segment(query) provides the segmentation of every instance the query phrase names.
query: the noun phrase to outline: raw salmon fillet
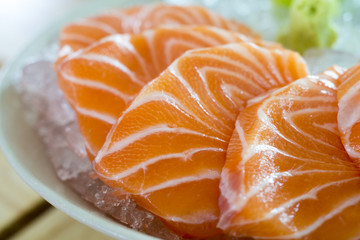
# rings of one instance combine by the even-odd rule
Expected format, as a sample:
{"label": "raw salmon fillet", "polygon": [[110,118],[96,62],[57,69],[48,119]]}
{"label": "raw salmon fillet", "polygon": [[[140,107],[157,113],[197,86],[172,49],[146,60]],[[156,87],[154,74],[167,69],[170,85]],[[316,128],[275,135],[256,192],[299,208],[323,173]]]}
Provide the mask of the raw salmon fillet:
{"label": "raw salmon fillet", "polygon": [[205,8],[198,6],[176,6],[160,4],[148,5],[137,6],[125,9],[121,9],[115,10],[75,22],[71,23],[63,28],[60,34],[60,47],[58,64],[65,57],[73,52],[88,46],[109,35],[120,33],[138,34],[145,30],[155,28],[166,25],[170,26],[179,25],[209,25],[245,34],[254,37],[260,37],[254,33],[246,26],[240,23],[230,20],[225,19],[219,15]]}
{"label": "raw salmon fillet", "polygon": [[349,156],[359,164],[360,164],[360,64],[357,64],[344,73],[340,78],[341,85],[339,86],[338,93],[339,108],[338,119],[340,135],[344,146]]}
{"label": "raw salmon fillet", "polygon": [[251,105],[241,112],[236,122],[234,133],[230,141],[225,165],[222,173],[220,186],[221,192],[220,204],[221,216],[218,226],[230,235],[241,236],[250,236],[256,239],[296,239],[317,240],[322,239],[331,240],[360,239],[360,171],[345,151],[341,142],[337,126],[337,117],[338,107],[337,96],[338,77],[344,70],[340,68],[334,67],[319,76],[310,76],[299,80],[273,92],[267,98]]}
{"label": "raw salmon fillet", "polygon": [[252,39],[240,34],[218,28],[207,26],[180,26],[176,27],[165,27],[146,31],[140,34],[134,35],[120,34],[110,36],[88,48],[75,53],[61,64],[58,68],[59,84],[67,99],[76,111],[81,131],[85,140],[89,157],[93,159],[105,141],[106,136],[113,124],[146,83],[156,77],[175,59],[187,50],[197,48],[214,46],[234,42],[250,42],[255,41],[259,44],[268,45],[275,48],[279,46]]}
{"label": "raw salmon fillet", "polygon": [[170,228],[185,236],[206,237],[221,233],[216,227],[218,219],[219,177],[224,164],[227,146],[233,130],[236,117],[249,99],[264,93],[271,89],[282,86],[307,75],[307,65],[297,53],[279,48],[264,48],[252,43],[239,43],[210,48],[188,51],[172,63],[160,76],[149,83],[144,88],[115,124],[108,136],[103,148],[99,152],[93,164],[96,172],[103,181],[113,188],[120,187],[131,194],[138,204],[162,218]]}

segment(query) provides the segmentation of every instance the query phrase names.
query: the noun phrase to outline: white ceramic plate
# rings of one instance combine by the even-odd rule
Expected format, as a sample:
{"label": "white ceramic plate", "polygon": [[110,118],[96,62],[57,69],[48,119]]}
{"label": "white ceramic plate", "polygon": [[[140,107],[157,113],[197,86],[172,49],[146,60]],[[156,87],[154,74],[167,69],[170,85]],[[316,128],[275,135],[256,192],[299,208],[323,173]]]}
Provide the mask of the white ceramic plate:
{"label": "white ceramic plate", "polygon": [[57,36],[60,29],[65,23],[80,17],[92,14],[113,6],[128,6],[143,3],[156,2],[153,0],[134,0],[130,1],[122,0],[103,1],[99,0],[90,3],[72,12],[64,18],[52,25],[24,48],[9,64],[5,65],[0,75],[0,146],[6,157],[15,170],[23,179],[27,184],[52,205],[79,221],[105,234],[118,239],[129,240],[151,240],[158,239],[136,231],[120,224],[101,213],[83,199],[57,178],[50,161],[46,156],[45,149],[40,139],[37,134],[24,119],[23,112],[24,107],[13,87],[12,83],[15,78],[19,74],[24,63],[30,57],[37,55],[40,51],[56,41]]}

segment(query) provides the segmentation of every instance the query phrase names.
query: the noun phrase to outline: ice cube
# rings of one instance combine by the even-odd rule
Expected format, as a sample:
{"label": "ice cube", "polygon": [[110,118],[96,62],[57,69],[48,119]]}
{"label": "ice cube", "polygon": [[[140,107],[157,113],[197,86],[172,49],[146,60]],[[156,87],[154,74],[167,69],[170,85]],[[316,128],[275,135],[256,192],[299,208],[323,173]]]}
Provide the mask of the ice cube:
{"label": "ice cube", "polygon": [[39,96],[43,96],[45,91],[53,81],[56,81],[56,75],[54,71],[51,67],[51,62],[43,60],[44,61],[38,61],[24,66],[22,74],[22,82],[27,92],[39,95]]}
{"label": "ice cube", "polygon": [[181,238],[177,235],[169,230],[160,220],[150,213],[145,210],[138,207],[128,194],[121,189],[113,189],[107,186],[92,173],[90,172],[79,174],[76,178],[68,180],[67,183],[75,189],[83,198],[92,203],[103,212],[111,216],[120,222],[133,228],[159,238],[171,240],[180,240]]}
{"label": "ice cube", "polygon": [[76,117],[72,109],[66,102],[63,95],[57,85],[57,79],[51,61],[40,60],[27,65],[23,69],[22,75],[20,83],[21,84],[20,91],[22,95],[23,101],[27,108],[26,115],[30,116],[39,134],[42,138],[47,147],[47,151],[57,173],[58,177],[62,180],[67,180],[75,177],[79,174],[91,170],[91,163],[85,158],[86,154],[83,140],[78,129]]}
{"label": "ice cube", "polygon": [[85,147],[85,143],[80,131],[78,124],[75,120],[67,125],[66,125],[64,129],[64,133],[65,139],[68,145],[79,157],[84,158],[87,156],[86,150]]}
{"label": "ice cube", "polygon": [[76,121],[76,119],[75,114],[73,110],[65,100],[63,94],[60,90],[55,81],[55,84],[50,85],[48,89],[46,90],[45,95],[45,99],[44,99],[48,104],[47,110],[45,114],[46,114],[47,119],[52,122],[58,126],[64,126],[72,122]]}
{"label": "ice cube", "polygon": [[27,106],[34,112],[37,112],[39,116],[46,116],[46,118],[58,125],[64,125],[76,119],[72,110],[65,100],[62,93],[57,85],[57,78],[52,66],[54,65],[49,61],[41,60],[42,61],[35,62],[25,66],[22,74],[20,91],[22,92],[22,97]]}

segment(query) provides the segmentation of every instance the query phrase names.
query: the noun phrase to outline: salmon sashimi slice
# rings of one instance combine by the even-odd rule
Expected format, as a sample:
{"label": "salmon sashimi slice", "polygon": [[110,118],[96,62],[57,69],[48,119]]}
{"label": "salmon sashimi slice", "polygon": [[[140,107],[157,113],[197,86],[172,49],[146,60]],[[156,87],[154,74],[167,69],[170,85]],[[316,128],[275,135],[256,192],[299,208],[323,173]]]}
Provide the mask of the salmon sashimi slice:
{"label": "salmon sashimi slice", "polygon": [[334,67],[317,76],[310,76],[296,81],[271,93],[267,98],[244,109],[236,120],[235,129],[228,148],[225,166],[222,173],[220,186],[221,196],[219,203],[221,213],[218,226],[231,236],[250,236],[256,239],[328,239],[360,239],[360,171],[347,154],[341,142],[337,125],[337,116],[338,108],[337,95],[338,77],[344,70],[338,67]]}
{"label": "salmon sashimi slice", "polygon": [[245,105],[247,100],[307,75],[307,67],[303,59],[297,53],[279,48],[264,48],[252,43],[235,43],[217,47],[193,50],[187,52],[177,59],[157,78],[147,84],[119,119],[110,132],[104,145],[93,162],[95,171],[103,181],[112,187],[120,187],[131,194],[138,204],[162,218],[170,228],[183,235],[197,237],[204,237],[221,233],[216,227],[219,214],[218,202],[219,194],[219,178],[225,159],[227,145],[233,131],[235,119],[239,112]]}
{"label": "salmon sashimi slice", "polygon": [[[75,53],[61,64],[58,69],[59,84],[67,99],[73,106],[77,114],[81,131],[85,139],[89,156],[92,160],[105,141],[106,136],[110,129],[122,112],[147,82],[158,76],[171,62],[187,50],[197,48],[214,46],[234,42],[252,42],[252,39],[240,34],[218,28],[206,26],[181,26],[179,27],[165,27],[146,31],[140,34],[134,35],[121,34],[109,36],[93,46]],[[267,43],[263,43],[259,40],[253,40],[260,44],[265,44],[276,48],[278,45]]]}
{"label": "salmon sashimi slice", "polygon": [[340,78],[341,85],[339,86],[338,93],[339,108],[338,119],[339,129],[341,138],[344,146],[347,152],[351,158],[359,164],[360,164],[360,64],[357,64],[344,73]]}
{"label": "salmon sashimi slice", "polygon": [[71,23],[63,28],[60,34],[60,39],[59,41],[60,47],[58,64],[65,57],[73,52],[88,46],[109,35],[120,33],[138,34],[145,30],[155,28],[166,25],[209,25],[241,33],[249,36],[258,38],[259,36],[253,32],[246,26],[240,23],[230,20],[225,19],[218,14],[199,6],[178,6],[159,4],[147,5],[137,6],[125,9],[120,9],[111,11],[92,17]]}

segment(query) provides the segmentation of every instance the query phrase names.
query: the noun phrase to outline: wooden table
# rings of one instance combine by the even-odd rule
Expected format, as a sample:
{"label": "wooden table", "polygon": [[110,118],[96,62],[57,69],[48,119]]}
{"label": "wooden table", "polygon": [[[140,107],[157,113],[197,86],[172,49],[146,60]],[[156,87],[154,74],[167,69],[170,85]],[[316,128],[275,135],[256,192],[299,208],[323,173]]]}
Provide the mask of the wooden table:
{"label": "wooden table", "polygon": [[46,202],[29,187],[23,181],[14,171],[9,164],[0,150],[0,236],[0,240],[10,239],[23,240],[68,240],[77,239],[95,240],[102,239],[107,240],[112,238],[110,238],[78,222],[56,209]]}

